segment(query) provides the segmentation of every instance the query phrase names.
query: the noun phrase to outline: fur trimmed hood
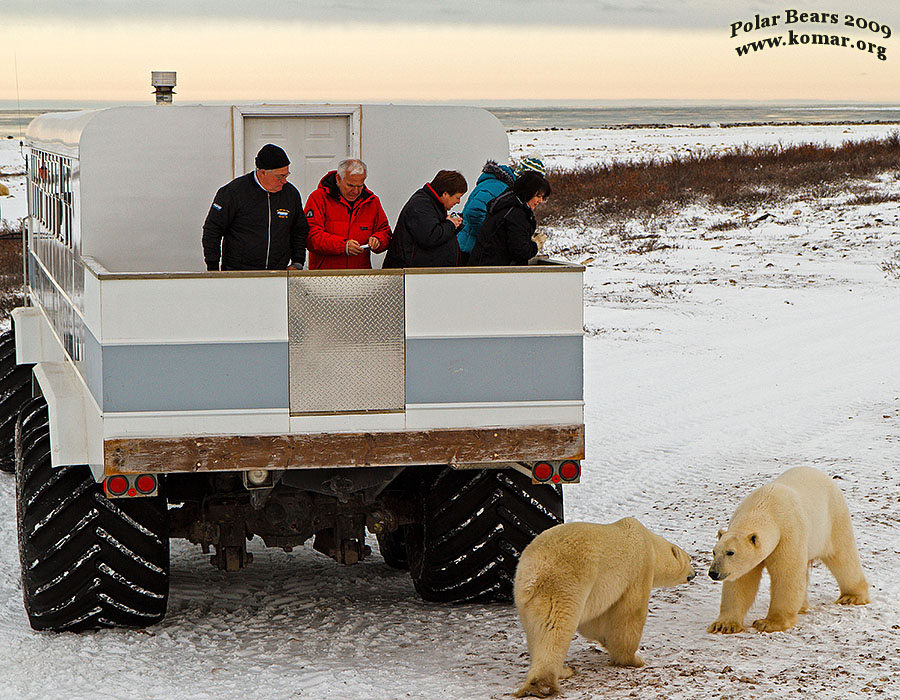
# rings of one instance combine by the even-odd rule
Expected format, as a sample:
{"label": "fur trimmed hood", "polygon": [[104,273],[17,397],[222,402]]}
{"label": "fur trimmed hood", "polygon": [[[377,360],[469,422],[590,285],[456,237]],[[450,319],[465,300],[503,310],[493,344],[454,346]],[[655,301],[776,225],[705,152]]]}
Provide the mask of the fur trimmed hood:
{"label": "fur trimmed hood", "polygon": [[508,166],[499,164],[492,160],[487,160],[482,170],[483,174],[496,178],[511,188],[516,178],[513,170]]}

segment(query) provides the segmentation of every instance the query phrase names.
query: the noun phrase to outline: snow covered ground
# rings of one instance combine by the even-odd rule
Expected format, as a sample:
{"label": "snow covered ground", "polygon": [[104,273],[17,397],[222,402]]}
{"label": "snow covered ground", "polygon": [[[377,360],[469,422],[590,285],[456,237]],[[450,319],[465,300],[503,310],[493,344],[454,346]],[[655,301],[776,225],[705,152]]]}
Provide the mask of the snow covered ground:
{"label": "snow covered ground", "polygon": [[25,170],[25,160],[20,149],[18,140],[0,139],[0,185],[4,185],[9,192],[9,196],[0,196],[0,229],[5,225],[18,228],[18,220],[27,215],[27,197],[24,174]]}
{"label": "snow covered ground", "polygon": [[621,129],[599,128],[538,131],[516,131],[509,133],[512,157],[538,153],[548,167],[567,168],[600,162],[663,159],[669,156],[703,152],[716,152],[742,145],[825,143],[833,145],[875,137],[882,137],[891,132],[900,129],[900,125],[829,124],[804,126],[765,125],[741,127],[694,128],[688,127],[656,128],[627,128]]}
{"label": "snow covered ground", "polygon": [[[630,514],[692,553],[699,575],[690,585],[654,591],[643,639],[644,669],[612,668],[604,652],[576,637],[567,657],[577,674],[562,684],[562,697],[655,700],[810,698],[821,700],[900,697],[900,239],[900,203],[849,205],[851,184],[840,198],[806,197],[749,211],[716,211],[697,205],[661,220],[634,220],[611,231],[593,228],[550,231],[550,249],[585,263],[585,418],[588,440],[583,482],[566,488],[567,519],[609,522]],[[377,553],[355,567],[340,567],[307,547],[288,555],[251,543],[255,564],[236,575],[216,571],[196,547],[173,541],[170,611],[163,623],[147,630],[54,635],[31,632],[21,605],[12,477],[0,476],[0,698],[281,699],[506,698],[521,683],[528,665],[525,640],[512,606],[435,606],[419,601],[406,574],[386,567]],[[789,467],[815,466],[838,478],[850,508],[873,603],[859,608],[834,605],[838,587],[822,565],[810,571],[809,613],[788,633],[709,635],[704,629],[716,617],[721,587],[706,576],[715,535],[745,494]],[[657,157],[680,149],[764,142],[829,141],[888,133],[893,127],[834,126],[512,132],[513,155],[539,151],[549,163],[560,165],[613,158]],[[888,173],[871,183],[885,193],[900,194],[900,173]],[[764,615],[769,592],[765,583],[748,619]],[[10,168],[16,154],[0,145],[0,168]],[[0,200],[5,219],[25,197]],[[648,236],[658,239],[652,252],[633,253]]]}

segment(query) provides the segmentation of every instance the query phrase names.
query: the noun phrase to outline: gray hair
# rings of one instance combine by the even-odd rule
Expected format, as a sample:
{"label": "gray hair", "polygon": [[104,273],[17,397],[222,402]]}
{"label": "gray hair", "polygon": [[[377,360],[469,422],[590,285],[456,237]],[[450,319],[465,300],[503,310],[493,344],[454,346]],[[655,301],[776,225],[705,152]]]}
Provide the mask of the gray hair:
{"label": "gray hair", "polygon": [[367,173],[367,168],[365,163],[358,159],[345,159],[340,162],[337,167],[337,173],[342,179],[347,177],[349,175],[357,175],[361,174],[365,176]]}

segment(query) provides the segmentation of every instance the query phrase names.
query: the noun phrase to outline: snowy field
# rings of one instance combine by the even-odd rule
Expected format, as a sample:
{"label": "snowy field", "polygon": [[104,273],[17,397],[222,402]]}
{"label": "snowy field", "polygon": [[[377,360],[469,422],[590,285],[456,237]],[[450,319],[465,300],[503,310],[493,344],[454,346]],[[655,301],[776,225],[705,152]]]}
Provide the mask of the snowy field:
{"label": "snowy field", "polygon": [[[603,651],[576,637],[567,656],[577,675],[562,684],[562,698],[677,700],[807,698],[826,700],[900,697],[900,233],[900,203],[850,205],[850,193],[864,183],[848,183],[847,194],[827,200],[810,196],[750,211],[710,209],[699,204],[664,219],[631,221],[611,232],[590,227],[550,230],[549,250],[585,263],[585,415],[588,443],[582,484],[566,487],[566,519],[610,522],[629,514],[690,552],[699,575],[691,584],[653,592],[642,644],[645,669],[614,669]],[[289,554],[250,543],[256,562],[243,572],[227,575],[212,568],[196,547],[174,540],[168,618],[148,630],[53,635],[31,632],[21,603],[12,477],[0,475],[0,698],[237,700],[298,698],[372,700],[401,698],[488,699],[511,697],[529,666],[524,637],[513,606],[436,606],[419,601],[406,574],[386,567],[378,553],[355,567],[341,567],[306,547]],[[873,602],[864,607],[837,606],[837,585],[820,564],[810,572],[809,610],[788,633],[711,635],[704,631],[717,614],[721,587],[706,575],[716,534],[745,494],[789,467],[816,466],[838,479],[848,501]],[[663,156],[690,148],[716,149],[744,143],[824,142],[886,134],[895,127],[836,126],[514,132],[509,136],[514,156],[537,151],[552,165]],[[24,215],[20,178],[12,178],[13,199],[0,198],[4,219]],[[900,194],[900,172],[867,183],[886,193]],[[12,143],[0,145],[0,169],[13,169],[17,154]],[[766,580],[747,621],[763,616],[769,593]],[[632,252],[648,235],[659,240],[652,252]]]}

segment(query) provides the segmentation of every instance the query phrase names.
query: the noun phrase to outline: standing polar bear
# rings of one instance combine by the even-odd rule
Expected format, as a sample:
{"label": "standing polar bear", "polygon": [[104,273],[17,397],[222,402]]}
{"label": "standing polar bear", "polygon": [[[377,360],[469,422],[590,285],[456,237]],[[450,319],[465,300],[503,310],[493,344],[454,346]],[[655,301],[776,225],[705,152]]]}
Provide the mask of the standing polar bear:
{"label": "standing polar bear", "polygon": [[710,633],[736,633],[742,631],[744,618],[756,596],[763,569],[768,569],[771,586],[770,604],[766,617],[755,621],[752,626],[763,632],[784,631],[795,625],[798,613],[807,612],[808,567],[813,560],[821,560],[835,577],[840,589],[838,603],[862,605],[869,603],[868,584],[862,570],[851,524],[849,511],[841,491],[829,476],[815,469],[802,467],[788,470],[776,479],[752,492],[737,508],[726,531],[720,531],[709,573],[712,579],[724,582],[718,619],[707,628]]}
{"label": "standing polar bear", "polygon": [[637,653],[648,609],[651,588],[687,583],[695,576],[688,553],[648,530],[634,518],[625,518],[609,525],[578,522],[558,525],[539,534],[523,551],[517,569],[514,584],[514,598],[527,639],[531,663],[525,682],[515,694],[518,698],[527,695],[545,697],[559,692],[558,679],[572,676],[572,670],[563,664],[575,631],[605,646],[614,665],[639,667],[645,664]]}

